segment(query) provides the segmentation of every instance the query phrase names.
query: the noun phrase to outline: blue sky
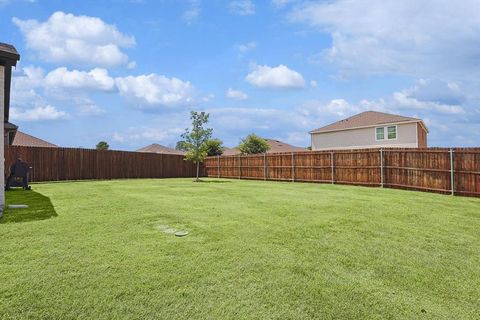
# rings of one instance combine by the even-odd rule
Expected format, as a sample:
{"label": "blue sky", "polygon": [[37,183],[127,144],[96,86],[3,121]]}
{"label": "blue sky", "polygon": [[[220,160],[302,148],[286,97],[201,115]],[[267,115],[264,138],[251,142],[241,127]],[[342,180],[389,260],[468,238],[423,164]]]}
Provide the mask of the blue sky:
{"label": "blue sky", "polygon": [[62,146],[93,147],[100,140],[107,140],[114,149],[134,150],[154,142],[172,147],[189,124],[189,110],[209,111],[214,135],[230,146],[236,145],[242,137],[253,132],[267,138],[277,138],[302,147],[309,145],[308,131],[365,110],[376,110],[423,118],[430,130],[429,146],[477,146],[480,138],[480,97],[478,91],[480,70],[480,3],[476,0],[451,1],[443,0],[334,0],[328,1],[266,0],[262,1],[176,0],[49,1],[45,0],[0,0],[0,41],[14,44],[21,55],[21,61],[14,73],[11,121],[19,125],[21,130]]}

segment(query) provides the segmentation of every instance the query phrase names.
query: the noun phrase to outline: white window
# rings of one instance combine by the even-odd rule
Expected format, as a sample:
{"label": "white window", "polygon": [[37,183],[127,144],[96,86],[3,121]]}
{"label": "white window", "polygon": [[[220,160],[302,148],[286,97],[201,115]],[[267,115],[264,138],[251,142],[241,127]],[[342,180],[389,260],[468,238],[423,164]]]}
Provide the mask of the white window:
{"label": "white window", "polygon": [[384,127],[377,127],[376,130],[376,140],[384,140],[385,138],[385,132]]}
{"label": "white window", "polygon": [[393,139],[397,139],[397,127],[395,126],[391,126],[387,127],[387,136],[389,140]]}
{"label": "white window", "polygon": [[397,125],[392,125],[394,126],[380,127],[375,128],[376,139],[377,141],[382,140],[396,140],[397,138]]}

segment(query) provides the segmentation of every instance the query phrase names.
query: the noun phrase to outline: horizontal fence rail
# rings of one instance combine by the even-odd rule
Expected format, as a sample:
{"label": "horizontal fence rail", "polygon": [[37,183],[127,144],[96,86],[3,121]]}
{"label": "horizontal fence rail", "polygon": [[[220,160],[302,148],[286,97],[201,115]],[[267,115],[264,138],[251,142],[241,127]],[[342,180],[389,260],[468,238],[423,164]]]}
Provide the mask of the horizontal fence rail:
{"label": "horizontal fence rail", "polygon": [[206,175],[210,177],[283,181],[313,182],[372,186],[419,190],[449,194],[459,195],[480,196],[480,148],[431,148],[427,149],[374,149],[352,150],[320,151],[268,154],[208,157],[205,162]]}
{"label": "horizontal fence rail", "polygon": [[27,162],[31,168],[29,177],[31,182],[73,180],[106,179],[141,178],[161,178],[194,177],[196,173],[196,166],[191,162],[185,161],[183,155],[177,155],[106,150],[102,151],[87,149],[10,146],[5,148],[5,175],[8,176],[10,167],[18,157]]}

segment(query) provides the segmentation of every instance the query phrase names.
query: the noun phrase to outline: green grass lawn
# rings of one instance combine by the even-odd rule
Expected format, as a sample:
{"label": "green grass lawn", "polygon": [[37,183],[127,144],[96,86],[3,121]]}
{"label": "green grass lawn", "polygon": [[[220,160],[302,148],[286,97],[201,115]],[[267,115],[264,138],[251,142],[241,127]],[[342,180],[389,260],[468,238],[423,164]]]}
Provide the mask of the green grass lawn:
{"label": "green grass lawn", "polygon": [[[166,179],[161,180],[129,180],[35,184],[32,191],[12,191],[7,193],[7,203],[12,204],[27,203],[30,209],[7,210],[0,224],[0,319],[339,319],[480,319],[480,199],[457,197],[407,191],[332,185],[213,179],[194,184],[190,179]],[[188,236],[179,239],[172,234],[172,229],[190,231]]]}

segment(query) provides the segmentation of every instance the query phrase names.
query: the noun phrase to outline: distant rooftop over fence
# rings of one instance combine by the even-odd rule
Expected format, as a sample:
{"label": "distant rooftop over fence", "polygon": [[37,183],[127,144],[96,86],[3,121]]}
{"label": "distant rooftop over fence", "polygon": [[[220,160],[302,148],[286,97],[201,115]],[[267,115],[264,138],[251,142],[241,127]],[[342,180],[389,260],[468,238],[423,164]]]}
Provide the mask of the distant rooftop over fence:
{"label": "distant rooftop over fence", "polygon": [[[307,149],[305,148],[294,146],[285,142],[279,140],[271,139],[264,138],[267,142],[270,148],[267,152],[268,153],[294,152],[307,151]],[[226,148],[223,154],[224,156],[241,154],[240,153],[240,151],[236,148]]]}
{"label": "distant rooftop over fence", "polygon": [[41,139],[25,133],[20,131],[17,131],[14,138],[12,145],[17,146],[39,147],[59,147],[56,145]]}
{"label": "distant rooftop over fence", "polygon": [[183,155],[186,153],[185,152],[171,148],[155,143],[153,144],[152,144],[137,150],[137,152],[146,152],[150,153],[167,154]]}

